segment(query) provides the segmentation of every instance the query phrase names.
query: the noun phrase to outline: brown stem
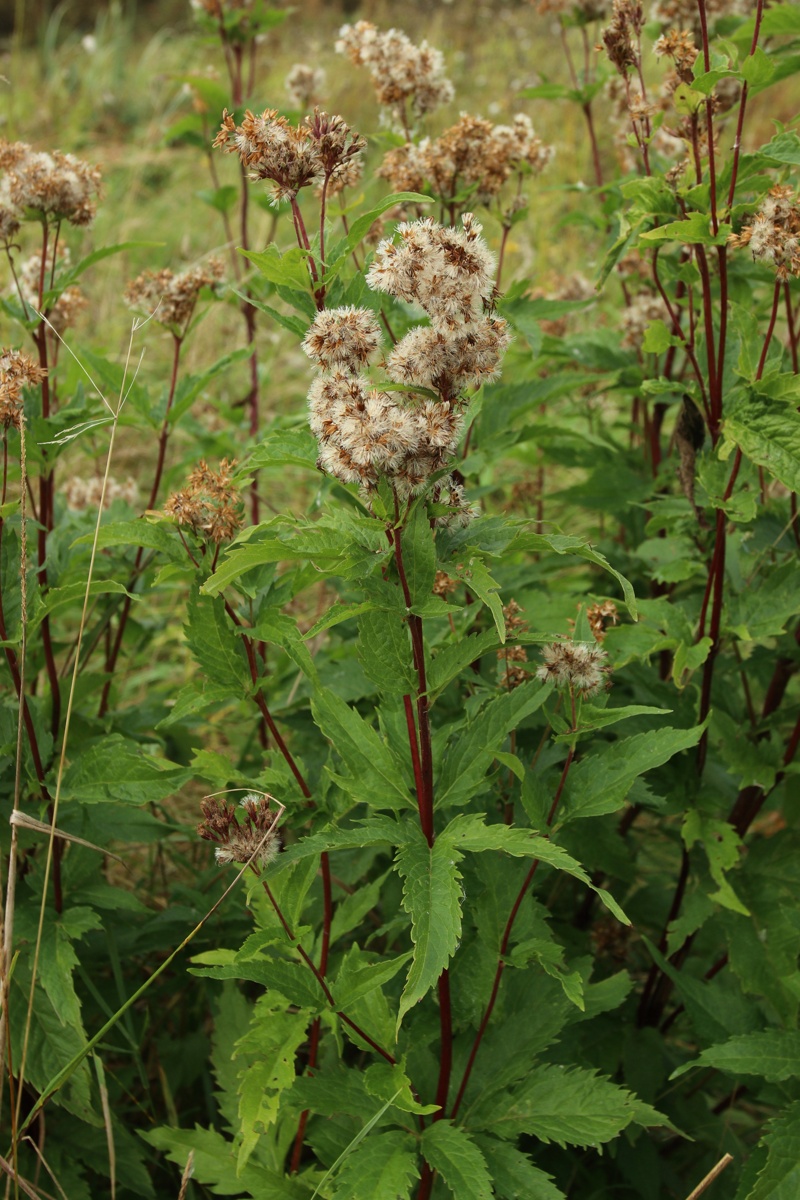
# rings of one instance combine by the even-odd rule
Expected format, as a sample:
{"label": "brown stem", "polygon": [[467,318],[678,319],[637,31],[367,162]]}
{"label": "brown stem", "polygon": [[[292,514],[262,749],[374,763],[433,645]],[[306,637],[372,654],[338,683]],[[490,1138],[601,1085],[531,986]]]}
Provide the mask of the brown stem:
{"label": "brown stem", "polygon": [[[733,152],[733,161],[731,179],[727,201],[727,207],[730,211],[733,204],[738,173],[744,120],[748,91],[748,85],[744,81],[740,98]],[[757,47],[763,14],[764,0],[757,0],[754,31],[750,49],[750,57],[754,54]]]}

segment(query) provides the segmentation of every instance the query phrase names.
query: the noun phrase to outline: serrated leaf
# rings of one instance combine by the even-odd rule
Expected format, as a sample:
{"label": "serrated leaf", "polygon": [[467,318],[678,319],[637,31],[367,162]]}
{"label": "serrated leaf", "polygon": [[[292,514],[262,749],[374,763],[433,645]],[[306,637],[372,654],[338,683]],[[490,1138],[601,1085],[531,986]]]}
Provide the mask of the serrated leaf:
{"label": "serrated leaf", "polygon": [[800,1076],[800,1032],[796,1030],[783,1030],[773,1029],[736,1036],[724,1043],[705,1049],[696,1059],[684,1064],[672,1073],[671,1078],[675,1078],[698,1066],[710,1066],[734,1075],[750,1075],[759,1076],[773,1083]]}
{"label": "serrated leaf", "polygon": [[460,574],[469,589],[476,594],[491,611],[498,635],[501,643],[505,643],[506,633],[502,602],[499,595],[499,585],[489,572],[480,559],[474,558],[469,560]]}
{"label": "serrated leaf", "polygon": [[407,623],[401,615],[380,610],[372,610],[362,614],[359,618],[358,654],[366,675],[376,683],[381,691],[390,694],[409,695],[414,693],[416,682],[413,666],[411,646]]}
{"label": "serrated leaf", "polygon": [[551,686],[534,679],[507,693],[492,700],[479,711],[471,722],[451,740],[445,754],[440,776],[436,782],[436,806],[465,804],[481,785],[485,773],[510,731],[540,707],[552,691]]}
{"label": "serrated leaf", "polygon": [[734,442],[753,463],[765,468],[791,490],[800,490],[800,415],[794,405],[762,395],[752,394],[737,402],[725,416],[723,431],[728,447]]}
{"label": "serrated leaf", "polygon": [[356,966],[352,963],[350,954],[344,961],[332,989],[337,1010],[345,1010],[373,990],[382,986],[393,978],[412,956],[410,952],[380,961],[364,961],[363,954],[356,955]]}
{"label": "serrated leaf", "polygon": [[374,1134],[362,1143],[345,1161],[337,1177],[335,1190],[333,1194],[334,1200],[353,1200],[356,1196],[371,1200],[409,1200],[413,1184],[419,1177],[415,1139],[408,1133],[399,1129]]}
{"label": "serrated leaf", "polygon": [[294,291],[308,293],[311,287],[311,280],[308,263],[309,253],[296,246],[281,254],[275,243],[270,243],[264,251],[251,251],[240,248],[239,252],[258,269],[260,273],[272,283]]}
{"label": "serrated leaf", "polygon": [[800,1101],[795,1101],[769,1123],[761,1144],[767,1147],[767,1158],[765,1164],[758,1174],[755,1184],[747,1194],[747,1200],[794,1200],[800,1193]]}
{"label": "serrated leaf", "polygon": [[421,1105],[413,1096],[410,1080],[400,1063],[390,1064],[384,1060],[368,1067],[365,1072],[365,1080],[368,1092],[379,1099],[390,1100],[393,1105],[403,1111],[425,1115],[439,1111],[439,1105]]}
{"label": "serrated leaf", "polygon": [[502,643],[494,630],[487,630],[481,633],[469,635],[458,641],[438,648],[428,664],[427,677],[429,698],[433,701],[450,682],[457,677],[464,669],[483,655],[499,648]]}
{"label": "serrated leaf", "polygon": [[414,955],[400,1003],[397,1021],[398,1032],[404,1015],[433,987],[455,951],[461,932],[461,889],[457,861],[460,856],[446,840],[438,840],[430,848],[420,832],[413,842],[399,850],[396,857],[397,870],[403,879],[403,908],[411,915],[411,935],[414,946]]}
{"label": "serrated leaf", "polygon": [[[725,245],[731,231],[731,225],[721,224],[717,234],[713,233],[709,214],[702,212],[692,212],[686,219],[669,222],[640,235],[641,240],[650,242],[674,241],[690,244]],[[703,97],[701,93],[693,93],[697,98],[696,102],[687,96],[690,105],[703,102]]]}
{"label": "serrated leaf", "polygon": [[449,1120],[439,1120],[430,1125],[422,1134],[421,1145],[423,1156],[431,1168],[439,1173],[452,1194],[459,1200],[492,1200],[492,1182],[482,1153],[466,1131]]}
{"label": "serrated leaf", "polygon": [[[114,546],[135,546],[156,550],[183,564],[186,562],[186,552],[172,529],[165,524],[154,524],[140,518],[139,520],[112,522],[101,526],[97,543],[98,549],[104,549]],[[88,533],[76,539],[73,545],[90,544],[94,541],[94,533]]]}
{"label": "serrated leaf", "polygon": [[464,814],[455,817],[437,838],[437,842],[446,841],[459,853],[466,852],[503,851],[517,857],[537,858],[558,870],[563,870],[593,889],[617,919],[626,924],[631,923],[609,893],[595,886],[581,864],[554,842],[527,829],[498,823],[486,826],[483,814]]}
{"label": "serrated leaf", "polygon": [[246,469],[251,470],[290,465],[315,469],[318,452],[318,442],[307,429],[284,429],[270,431],[252,452],[246,462]]}
{"label": "serrated leaf", "polygon": [[614,743],[600,751],[574,764],[568,777],[564,798],[559,809],[559,820],[564,821],[616,811],[623,803],[635,779],[646,772],[664,764],[676,754],[697,744],[701,738],[705,725],[684,729],[669,727],[636,735]]}
{"label": "serrated leaf", "polygon": [[241,642],[236,636],[225,611],[225,603],[222,597],[200,598],[195,591],[190,597],[187,607],[188,620],[185,628],[187,644],[204,673],[212,684],[222,687],[227,686],[232,696],[239,698],[249,694],[252,682]]}
{"label": "serrated leaf", "polygon": [[424,204],[434,203],[432,197],[413,192],[399,192],[385,196],[377,206],[353,220],[347,235],[330,252],[330,263],[326,268],[325,276],[323,281],[326,285],[333,280],[350,255],[356,248],[378,218],[395,206],[409,203]]}
{"label": "serrated leaf", "polygon": [[[525,1083],[515,1091],[504,1096],[493,1096],[491,1102],[472,1112],[471,1119],[476,1125],[506,1136],[527,1133],[546,1143],[553,1142],[561,1146],[597,1146],[613,1139],[636,1118],[638,1099],[634,1094],[599,1076],[596,1071],[551,1064],[544,1064],[534,1067]],[[664,1122],[659,1114],[655,1114],[660,1124]]]}
{"label": "serrated leaf", "polygon": [[190,968],[190,973],[198,976],[222,980],[235,979],[245,980],[259,984],[270,992],[278,992],[291,1004],[316,1012],[321,1011],[327,1007],[327,1002],[318,981],[305,964],[291,962],[275,957],[247,958],[240,953],[234,955],[230,964],[204,965],[205,954],[196,955],[192,961],[197,965]]}
{"label": "serrated leaf", "polygon": [[744,916],[750,916],[747,908],[738,897],[725,873],[739,865],[741,846],[741,839],[729,822],[704,816],[698,809],[691,809],[686,813],[681,833],[688,850],[699,840],[705,849],[711,874],[719,890],[708,898]]}
{"label": "serrated leaf", "polygon": [[424,603],[431,594],[436,572],[436,553],[433,536],[425,505],[419,502],[414,508],[401,534],[401,542],[403,563],[412,605]]}
{"label": "serrated leaf", "polygon": [[477,1135],[474,1140],[484,1154],[496,1194],[502,1200],[565,1200],[564,1193],[553,1183],[551,1178],[532,1163],[528,1156],[511,1144],[483,1135]]}
{"label": "serrated leaf", "polygon": [[208,1185],[219,1195],[241,1196],[244,1191],[261,1200],[308,1200],[309,1193],[306,1187],[258,1163],[249,1162],[238,1172],[235,1145],[216,1130],[196,1128],[191,1130],[163,1126],[154,1130],[142,1132],[141,1136],[152,1146],[161,1151],[184,1171],[189,1154],[193,1153],[193,1178],[200,1183]]}
{"label": "serrated leaf", "polygon": [[114,800],[135,804],[157,802],[179,791],[192,776],[192,770],[147,753],[143,746],[118,734],[110,734],[84,744],[81,754],[68,767],[63,778],[61,793],[64,799],[74,799],[90,804]]}
{"label": "serrated leaf", "polygon": [[378,733],[361,716],[336,694],[326,689],[318,688],[311,703],[314,718],[325,737],[329,739],[350,772],[345,784],[354,798],[374,808],[415,808],[398,768],[398,763]]}

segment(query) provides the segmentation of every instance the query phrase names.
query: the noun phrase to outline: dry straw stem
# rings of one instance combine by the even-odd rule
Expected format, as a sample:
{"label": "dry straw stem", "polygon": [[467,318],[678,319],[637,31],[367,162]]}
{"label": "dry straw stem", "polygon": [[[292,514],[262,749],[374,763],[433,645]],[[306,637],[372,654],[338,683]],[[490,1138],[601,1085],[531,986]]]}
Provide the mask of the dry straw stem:
{"label": "dry straw stem", "polygon": [[[91,584],[118,419],[127,397],[126,386],[134,335],[145,322],[135,321],[132,326],[122,386],[116,410],[111,405],[44,314],[38,313],[40,319],[48,325],[84,371],[111,415],[111,433],[84,598],[66,714],[56,788],[48,830],[49,838],[32,971],[21,1057],[17,1070],[18,1079],[24,1078],[32,1019],[34,995],[43,928],[49,878],[53,857],[54,841],[57,834],[57,817],[79,661],[80,649],[88,610]],[[3,1011],[0,1017],[0,1074],[5,1067],[6,1023],[9,1011],[9,965],[12,952],[16,878],[17,839],[20,822],[12,820],[12,840],[3,929]],[[21,728],[24,699],[24,674],[26,639],[26,583],[27,561],[26,523],[26,468],[24,431],[21,427],[21,578],[22,610],[21,675],[14,810],[19,811],[21,776]],[[12,1119],[12,1128],[18,1128],[23,1090],[20,1086]],[[13,1150],[15,1162],[17,1141],[15,1137]],[[133,377],[132,383],[138,373],[141,358]]]}
{"label": "dry straw stem", "polygon": [[727,1152],[712,1169],[687,1197],[686,1200],[696,1200],[708,1187],[726,1168],[733,1160],[733,1156]]}
{"label": "dry straw stem", "polygon": [[194,1172],[194,1151],[192,1148],[189,1152],[187,1160],[181,1179],[180,1190],[178,1194],[177,1200],[184,1200],[187,1194],[188,1186]]}

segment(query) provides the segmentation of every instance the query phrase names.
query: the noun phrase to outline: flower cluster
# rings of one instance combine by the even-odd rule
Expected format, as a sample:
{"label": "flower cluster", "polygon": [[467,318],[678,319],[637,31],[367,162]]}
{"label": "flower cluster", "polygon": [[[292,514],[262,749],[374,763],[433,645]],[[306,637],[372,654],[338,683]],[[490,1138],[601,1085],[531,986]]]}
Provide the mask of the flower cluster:
{"label": "flower cluster", "polygon": [[[527,652],[524,645],[519,644],[513,645],[506,643],[497,653],[497,657],[503,667],[500,684],[507,689],[512,690],[527,681],[530,677],[527,665]],[[529,628],[528,622],[520,615],[523,610],[515,600],[511,599],[507,605],[502,608],[508,637],[513,637]]]}
{"label": "flower cluster", "polygon": [[410,101],[416,115],[421,116],[440,105],[451,101],[454,95],[453,86],[445,74],[443,55],[424,41],[420,46],[415,46],[403,32],[393,29],[381,33],[372,22],[362,20],[353,25],[346,25],[341,28],[336,47],[337,52],[347,54],[354,64],[366,66],[369,70],[379,103],[392,109],[403,121],[406,102]]}
{"label": "flower cluster", "polygon": [[270,802],[273,798],[265,794],[249,793],[240,802],[238,815],[234,805],[218,797],[206,796],[200,804],[204,819],[197,827],[197,833],[201,838],[217,843],[215,856],[218,866],[233,863],[251,865],[256,872],[264,869],[279,854],[281,842],[276,826],[279,813],[271,809]]}
{"label": "flower cluster", "polygon": [[608,625],[617,625],[619,618],[618,609],[613,601],[608,600],[590,605],[586,611],[586,617],[596,641],[600,643],[605,639]]}
{"label": "flower cluster", "polygon": [[274,109],[267,109],[258,116],[247,110],[240,126],[236,126],[234,115],[224,110],[221,128],[213,144],[227,153],[237,153],[252,179],[272,181],[272,202],[292,201],[303,187],[316,183],[351,181],[354,165],[363,153],[367,142],[348,126],[341,116],[330,116],[317,108],[296,127]]}
{"label": "flower cluster", "polygon": [[171,495],[165,505],[165,513],[175,519],[178,525],[186,525],[198,536],[217,545],[234,537],[243,522],[242,504],[238,493],[232,484],[233,471],[236,463],[223,459],[217,472],[212,471],[202,459],[188,478],[187,487]]}
{"label": "flower cluster", "polygon": [[542,649],[543,663],[536,672],[538,678],[545,682],[552,682],[557,687],[565,687],[584,696],[591,696],[599,691],[611,669],[607,662],[607,653],[595,645],[564,640],[545,645]]}
{"label": "flower cluster", "polygon": [[[471,214],[463,214],[461,229],[444,227],[428,218],[399,226],[399,243],[387,238],[379,246],[367,277],[370,287],[422,307],[431,324],[412,328],[389,354],[384,365],[392,381],[411,389],[408,403],[394,398],[391,387],[376,390],[363,371],[382,340],[377,320],[369,310],[344,308],[318,313],[305,338],[304,349],[321,371],[309,392],[310,425],[320,444],[319,467],[344,481],[358,483],[367,494],[375,489],[381,476],[388,479],[400,500],[423,490],[432,476],[446,468],[455,451],[462,424],[460,411],[466,386],[494,376],[509,339],[505,321],[486,311],[492,298],[494,261]],[[455,473],[436,481],[432,498],[452,509],[460,520],[470,518],[460,477]],[[439,399],[414,394],[414,388],[436,391]]]}
{"label": "flower cluster", "polygon": [[177,274],[167,268],[157,272],[146,271],[129,284],[125,293],[125,299],[129,306],[140,312],[151,313],[160,324],[185,331],[194,311],[202,287],[212,288],[223,275],[224,267],[220,259],[211,259],[206,267],[194,269]]}
{"label": "flower cluster", "polygon": [[47,372],[38,366],[29,356],[18,350],[5,348],[0,351],[0,424],[6,429],[10,426],[20,429],[23,407],[23,388],[39,386]]}
{"label": "flower cluster", "polygon": [[[652,6],[649,16],[650,20],[665,25],[676,26],[682,29],[691,29],[699,35],[700,27],[697,0],[657,0]],[[750,10],[749,0],[704,0],[707,20],[710,24],[721,17],[728,15],[745,16]]]}
{"label": "flower cluster", "polygon": [[86,226],[94,220],[101,178],[100,171],[72,155],[57,151],[39,152],[26,143],[0,140],[0,235],[6,242],[15,234],[23,220],[30,219],[58,222],[65,220],[75,226]]}
{"label": "flower cluster", "polygon": [[529,117],[517,113],[511,125],[497,125],[478,117],[463,113],[458,122],[436,139],[424,139],[418,144],[409,142],[388,152],[377,174],[388,179],[395,191],[420,191],[427,182],[435,193],[447,203],[465,188],[474,188],[476,201],[487,206],[514,173],[540,173],[553,157],[554,148],[544,144],[536,134]]}
{"label": "flower cluster", "polygon": [[326,73],[321,67],[313,67],[304,63],[294,63],[285,79],[285,86],[290,105],[295,109],[306,110],[318,103],[326,86]]}
{"label": "flower cluster", "polygon": [[[64,493],[67,505],[72,510],[79,511],[98,508],[103,497],[103,480],[99,477],[84,479],[73,475],[66,483]],[[129,476],[123,483],[110,476],[105,487],[104,507],[109,508],[115,500],[122,500],[133,507],[137,504],[139,492],[135,480]]]}
{"label": "flower cluster", "polygon": [[[73,325],[80,313],[86,309],[88,302],[80,288],[76,286],[69,286],[62,291],[58,298],[46,314],[50,323],[58,334],[63,334],[66,328]],[[24,261],[17,273],[21,296],[25,304],[38,311],[39,305],[39,293],[42,276],[42,254],[34,254]],[[44,285],[46,291],[49,287],[51,278],[55,273],[56,281],[59,273],[69,269],[71,259],[69,249],[65,247],[57,256],[54,273],[52,252],[45,261]]]}
{"label": "flower cluster", "polygon": [[800,276],[800,204],[794,199],[793,188],[776,184],[769,192],[767,197],[750,225],[745,226],[738,235],[734,234],[729,238],[730,244],[736,247],[749,246],[755,260],[767,263],[776,268],[777,279],[785,281],[791,276]]}
{"label": "flower cluster", "polygon": [[614,0],[611,23],[602,31],[602,41],[609,59],[620,75],[626,77],[638,68],[640,55],[639,48],[640,35],[644,22],[641,0]]}

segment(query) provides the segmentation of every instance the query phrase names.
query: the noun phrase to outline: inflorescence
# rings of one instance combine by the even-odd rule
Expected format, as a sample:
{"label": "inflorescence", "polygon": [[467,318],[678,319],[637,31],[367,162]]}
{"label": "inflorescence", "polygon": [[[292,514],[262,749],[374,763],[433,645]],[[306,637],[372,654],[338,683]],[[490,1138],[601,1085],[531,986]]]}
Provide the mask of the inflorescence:
{"label": "inflorescence", "polygon": [[[372,288],[421,307],[431,323],[413,328],[394,347],[383,363],[391,381],[412,389],[406,401],[395,398],[390,385],[375,389],[364,371],[383,341],[377,320],[370,310],[350,307],[320,311],[309,330],[302,346],[320,371],[309,392],[310,426],[320,445],[319,468],[345,482],[358,483],[368,498],[382,477],[388,480],[400,501],[424,490],[433,475],[446,469],[455,452],[461,429],[466,387],[497,376],[500,360],[510,340],[505,321],[490,312],[494,259],[480,236],[481,227],[470,214],[463,214],[461,230],[442,226],[428,218],[399,226],[399,240],[387,239],[380,243],[366,279]],[[466,521],[472,513],[464,499],[460,477],[452,474],[437,480],[433,497],[455,511],[450,515]],[[437,392],[437,400],[421,390]]]}
{"label": "inflorescence", "polygon": [[75,226],[88,226],[96,216],[96,201],[100,188],[100,170],[73,156],[56,151],[45,152],[35,151],[28,143],[0,140],[0,238],[7,243],[16,233],[24,220],[35,220],[55,223],[66,221]]}
{"label": "inflorescence", "polygon": [[279,854],[281,842],[276,826],[279,814],[270,807],[271,797],[265,794],[249,793],[241,801],[238,807],[219,797],[208,796],[200,803],[204,819],[197,827],[197,832],[201,838],[217,843],[215,854],[217,864],[221,866],[231,863],[251,864],[255,871],[263,870]]}

